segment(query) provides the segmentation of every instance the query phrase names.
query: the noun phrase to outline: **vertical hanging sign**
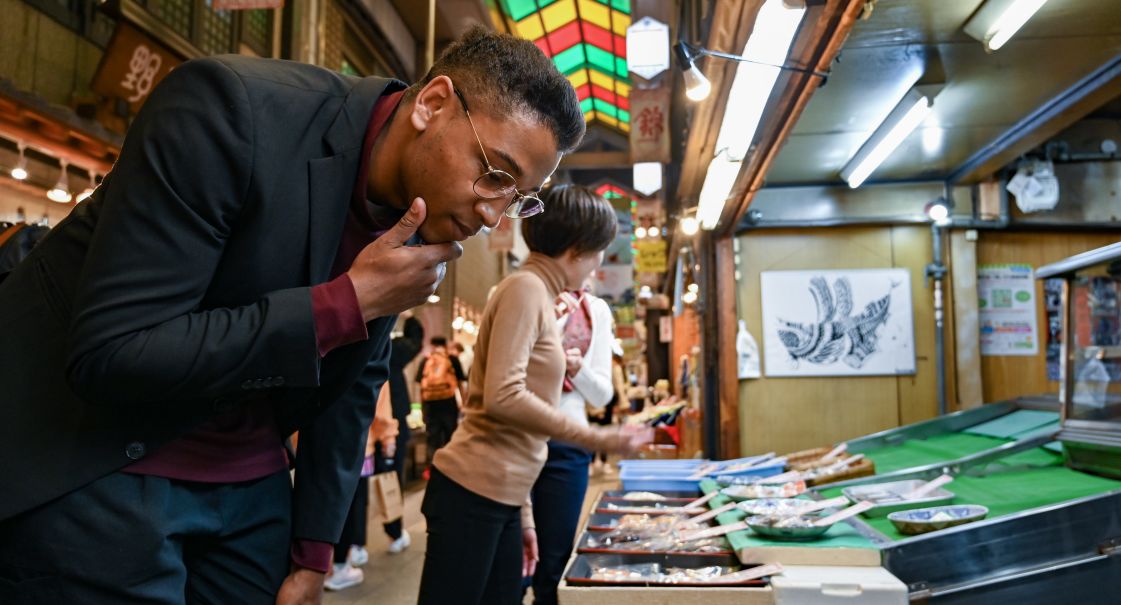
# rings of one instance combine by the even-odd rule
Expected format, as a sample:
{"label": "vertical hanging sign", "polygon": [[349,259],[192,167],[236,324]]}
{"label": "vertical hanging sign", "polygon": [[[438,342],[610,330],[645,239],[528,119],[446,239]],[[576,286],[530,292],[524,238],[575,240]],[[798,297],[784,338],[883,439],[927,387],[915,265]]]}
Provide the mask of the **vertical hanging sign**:
{"label": "vertical hanging sign", "polygon": [[181,60],[165,47],[134,27],[122,21],[118,23],[108,47],[102,58],[91,86],[92,90],[108,97],[121,99],[128,103],[131,114],[137,112],[151,91]]}
{"label": "vertical hanging sign", "polygon": [[632,89],[630,96],[631,117],[630,146],[632,163],[649,162],[669,163],[671,159],[671,148],[669,126],[670,92],[668,86],[655,89]]}

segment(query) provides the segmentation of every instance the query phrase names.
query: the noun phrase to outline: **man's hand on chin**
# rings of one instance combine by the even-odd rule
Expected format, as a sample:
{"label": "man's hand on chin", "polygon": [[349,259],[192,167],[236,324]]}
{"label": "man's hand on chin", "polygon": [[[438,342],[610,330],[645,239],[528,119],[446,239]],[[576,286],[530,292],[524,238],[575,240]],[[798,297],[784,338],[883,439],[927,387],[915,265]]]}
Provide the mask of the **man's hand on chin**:
{"label": "man's hand on chin", "polygon": [[313,570],[296,567],[285,580],[280,589],[277,596],[276,605],[320,605],[322,596],[325,574]]}

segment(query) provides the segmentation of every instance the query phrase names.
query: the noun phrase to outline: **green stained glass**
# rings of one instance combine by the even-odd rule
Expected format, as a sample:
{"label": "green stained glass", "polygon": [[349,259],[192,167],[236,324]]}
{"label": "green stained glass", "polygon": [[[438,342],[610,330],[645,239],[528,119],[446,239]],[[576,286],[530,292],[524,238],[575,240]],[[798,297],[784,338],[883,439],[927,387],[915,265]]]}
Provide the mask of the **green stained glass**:
{"label": "green stained glass", "polygon": [[546,7],[552,4],[558,0],[538,0],[538,5],[542,8]]}
{"label": "green stained glass", "polygon": [[618,118],[620,121],[629,123],[630,119],[630,115],[628,111],[619,108],[618,113]]}
{"label": "green stained glass", "polygon": [[593,101],[590,97],[585,99],[580,102],[581,112],[585,113],[593,109]]}
{"label": "green stained glass", "polygon": [[621,12],[626,14],[630,14],[631,10],[631,5],[630,0],[611,0],[612,7]]}
{"label": "green stained glass", "polygon": [[577,44],[553,57],[554,62],[559,71],[565,74],[568,74],[582,66],[585,62],[584,44]]}
{"label": "green stained glass", "polygon": [[[586,50],[588,62],[593,66],[608,75],[613,75],[613,71],[615,62],[615,56],[609,52],[588,44],[583,44]],[[624,69],[626,67],[624,61]]]}
{"label": "green stained glass", "polygon": [[501,3],[506,11],[515,21],[519,21],[523,18],[535,12],[538,8],[533,0],[501,0]]}
{"label": "green stained glass", "polygon": [[619,57],[615,57],[615,69],[617,78],[624,82],[628,81],[629,76],[627,63],[625,59]]}
{"label": "green stained glass", "polygon": [[598,99],[593,99],[595,110],[611,117],[617,117],[617,110],[615,106],[608,102]]}

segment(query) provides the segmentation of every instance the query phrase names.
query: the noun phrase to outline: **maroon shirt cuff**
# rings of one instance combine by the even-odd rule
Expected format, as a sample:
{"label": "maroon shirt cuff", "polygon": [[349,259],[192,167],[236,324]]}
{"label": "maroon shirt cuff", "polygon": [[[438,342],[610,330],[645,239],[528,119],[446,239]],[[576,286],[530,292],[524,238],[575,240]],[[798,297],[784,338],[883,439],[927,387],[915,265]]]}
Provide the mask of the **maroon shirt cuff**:
{"label": "maroon shirt cuff", "polygon": [[299,567],[322,573],[327,573],[331,566],[335,546],[329,543],[310,540],[295,540],[292,544],[290,556],[293,564]]}
{"label": "maroon shirt cuff", "polygon": [[345,272],[328,282],[311,287],[312,307],[315,327],[317,346],[320,357],[324,357],[331,351],[341,346],[368,339],[368,333],[352,282]]}

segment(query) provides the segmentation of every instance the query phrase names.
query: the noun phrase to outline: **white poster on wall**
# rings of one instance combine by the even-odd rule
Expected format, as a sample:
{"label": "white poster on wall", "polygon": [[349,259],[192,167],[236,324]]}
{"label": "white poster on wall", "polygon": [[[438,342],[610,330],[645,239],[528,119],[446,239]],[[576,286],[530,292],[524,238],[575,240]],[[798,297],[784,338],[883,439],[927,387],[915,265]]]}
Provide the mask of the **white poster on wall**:
{"label": "white poster on wall", "polygon": [[980,351],[983,356],[1030,356],[1038,353],[1037,311],[1035,301],[1035,284],[1033,266],[1026,264],[979,265],[977,271],[978,279],[977,284],[980,327]]}
{"label": "white poster on wall", "polygon": [[904,375],[915,373],[913,318],[909,272],[904,269],[853,269],[762,272],[761,277],[765,375],[771,377]]}

